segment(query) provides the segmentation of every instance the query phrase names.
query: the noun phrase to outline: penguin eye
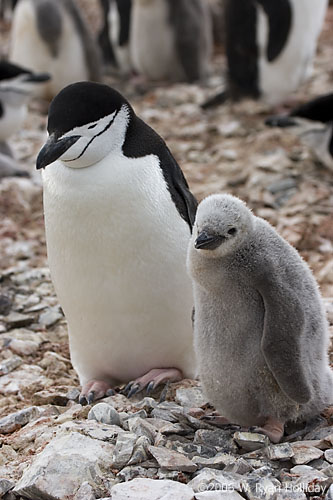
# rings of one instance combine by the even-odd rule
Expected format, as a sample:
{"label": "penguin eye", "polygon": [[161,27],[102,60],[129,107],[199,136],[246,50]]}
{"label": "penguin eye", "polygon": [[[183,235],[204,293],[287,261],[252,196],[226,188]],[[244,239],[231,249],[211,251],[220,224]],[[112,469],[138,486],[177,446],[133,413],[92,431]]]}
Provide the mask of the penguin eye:
{"label": "penguin eye", "polygon": [[88,129],[92,129],[96,127],[97,125],[97,123],[94,124],[89,126]]}
{"label": "penguin eye", "polygon": [[233,235],[235,235],[237,231],[237,229],[233,227],[234,228],[230,228],[228,231],[228,234]]}

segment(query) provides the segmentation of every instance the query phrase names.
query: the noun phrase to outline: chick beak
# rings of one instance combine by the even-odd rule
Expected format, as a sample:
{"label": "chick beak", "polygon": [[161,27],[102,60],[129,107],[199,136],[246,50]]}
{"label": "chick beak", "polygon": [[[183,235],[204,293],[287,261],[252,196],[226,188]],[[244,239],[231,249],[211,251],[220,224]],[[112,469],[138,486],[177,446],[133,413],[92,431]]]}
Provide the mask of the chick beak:
{"label": "chick beak", "polygon": [[222,242],[225,238],[222,236],[214,234],[210,234],[206,231],[202,231],[198,236],[195,242],[195,248],[198,249],[213,250],[217,248]]}
{"label": "chick beak", "polygon": [[55,161],[63,155],[80,137],[79,135],[73,136],[65,137],[61,139],[57,139],[54,135],[51,135],[43,147],[40,151],[37,158],[36,164],[36,168],[39,169],[44,168]]}

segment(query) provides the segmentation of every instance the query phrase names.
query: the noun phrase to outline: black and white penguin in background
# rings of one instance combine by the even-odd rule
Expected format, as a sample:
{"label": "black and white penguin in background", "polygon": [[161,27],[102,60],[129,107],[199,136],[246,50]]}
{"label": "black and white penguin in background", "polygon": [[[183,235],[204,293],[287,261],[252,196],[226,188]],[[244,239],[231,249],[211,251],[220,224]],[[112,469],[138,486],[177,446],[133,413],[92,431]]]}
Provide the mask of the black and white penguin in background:
{"label": "black and white penguin in background", "polygon": [[212,27],[209,6],[205,0],[132,0],[132,10],[130,34],[130,47],[132,64],[137,72],[150,80],[193,81],[205,79],[209,74],[212,51]]}
{"label": "black and white penguin in background", "polygon": [[45,73],[34,73],[24,68],[4,60],[0,61],[0,178],[5,176],[16,175],[22,176],[28,174],[22,171],[12,156],[12,153],[7,141],[15,133],[22,127],[27,115],[27,107],[31,96],[35,93],[39,86],[50,79],[49,75]]}
{"label": "black and white penguin in background", "polygon": [[129,44],[130,27],[132,0],[100,0],[103,13],[104,25],[99,35],[98,40],[102,50],[105,63],[110,64],[116,68],[121,75],[127,75],[131,73],[132,69]]}
{"label": "black and white penguin in background", "polygon": [[66,85],[79,80],[90,80],[99,81],[101,77],[100,56],[97,46],[92,38],[84,21],[74,1],[70,0],[20,0],[15,8],[11,33],[10,52],[10,60],[17,64],[24,65],[35,71],[47,71],[51,74],[52,78],[41,91],[41,96],[50,99]]}
{"label": "black and white penguin in background", "polygon": [[333,93],[330,93],[316,98],[294,109],[287,116],[272,116],[266,120],[266,124],[270,126],[287,127],[291,127],[300,137],[301,141],[311,149],[318,160],[329,169],[333,170]]}
{"label": "black and white penguin in background", "polygon": [[226,52],[228,69],[227,88],[221,93],[207,101],[202,107],[206,108],[223,102],[229,97],[235,99],[243,97],[261,98],[271,105],[276,105],[287,99],[312,73],[312,64],[316,49],[317,40],[322,27],[329,0],[226,0],[225,7]]}
{"label": "black and white penguin in background", "polygon": [[105,85],[89,82],[80,82],[64,88],[50,104],[48,123],[49,139],[37,157],[37,168],[43,168],[44,204],[48,261],[57,294],[68,321],[71,359],[82,384],[81,401],[90,401],[101,397],[116,384],[134,381],[127,387],[129,395],[146,388],[150,389],[165,381],[195,376],[191,315],[193,300],[191,283],[186,272],[186,254],[197,204],[178,165],[164,142],[152,129],[136,116],[130,104],[116,91]]}

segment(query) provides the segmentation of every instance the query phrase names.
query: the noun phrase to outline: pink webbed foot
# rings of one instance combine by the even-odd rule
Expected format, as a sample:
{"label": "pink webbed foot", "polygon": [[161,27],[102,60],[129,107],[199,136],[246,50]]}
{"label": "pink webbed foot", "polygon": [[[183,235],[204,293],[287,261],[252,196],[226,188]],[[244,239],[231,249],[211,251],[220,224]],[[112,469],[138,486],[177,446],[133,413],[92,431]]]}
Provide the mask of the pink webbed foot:
{"label": "pink webbed foot", "polygon": [[135,380],[128,383],[122,392],[129,398],[145,389],[148,395],[156,388],[163,383],[175,382],[181,380],[183,376],[181,371],[175,368],[165,368],[161,369],[153,369],[141,377],[140,377]]}
{"label": "pink webbed foot", "polygon": [[83,385],[79,398],[79,403],[83,405],[87,403],[88,405],[95,401],[105,396],[109,396],[115,394],[110,385],[110,384],[104,381],[94,380],[90,380]]}
{"label": "pink webbed foot", "polygon": [[273,443],[279,443],[282,438],[284,434],[284,423],[275,418],[269,417],[263,426],[251,428],[252,431],[264,434],[269,437],[270,441]]}

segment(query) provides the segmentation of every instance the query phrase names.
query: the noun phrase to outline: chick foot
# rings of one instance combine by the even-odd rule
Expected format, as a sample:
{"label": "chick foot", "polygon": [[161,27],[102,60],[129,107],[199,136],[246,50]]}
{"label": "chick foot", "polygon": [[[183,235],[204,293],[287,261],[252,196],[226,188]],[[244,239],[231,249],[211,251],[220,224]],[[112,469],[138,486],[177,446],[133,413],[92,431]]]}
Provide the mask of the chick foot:
{"label": "chick foot", "polygon": [[252,431],[264,434],[269,437],[270,441],[273,443],[279,443],[282,438],[284,434],[284,423],[272,417],[269,417],[264,425],[260,427],[255,427],[251,429]]}

